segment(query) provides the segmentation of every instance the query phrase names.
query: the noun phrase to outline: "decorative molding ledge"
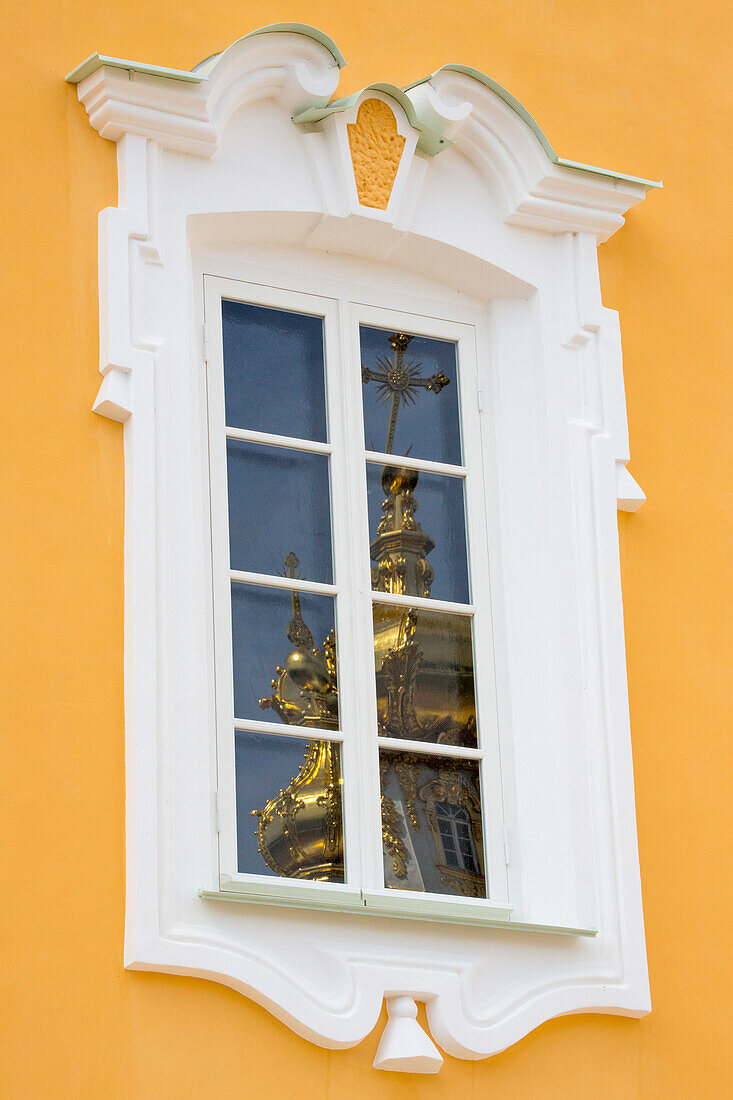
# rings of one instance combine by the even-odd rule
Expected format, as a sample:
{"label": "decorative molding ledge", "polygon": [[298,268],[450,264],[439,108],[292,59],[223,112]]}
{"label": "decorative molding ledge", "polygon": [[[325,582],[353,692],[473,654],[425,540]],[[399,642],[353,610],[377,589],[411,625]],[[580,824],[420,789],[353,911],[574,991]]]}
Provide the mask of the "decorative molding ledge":
{"label": "decorative molding ledge", "polygon": [[248,34],[191,73],[138,64],[95,54],[66,76],[67,81],[78,86],[78,97],[87,109],[92,126],[106,139],[117,141],[125,134],[135,133],[157,142],[161,147],[204,157],[212,157],[219,147],[223,131],[232,112],[244,103],[273,97],[293,115],[326,105],[335,91],[343,58],[333,43],[324,35],[314,36],[285,23]]}
{"label": "decorative molding ledge", "polygon": [[646,495],[627,469],[625,461],[616,461],[616,477],[618,509],[623,511],[634,512],[646,501]]}

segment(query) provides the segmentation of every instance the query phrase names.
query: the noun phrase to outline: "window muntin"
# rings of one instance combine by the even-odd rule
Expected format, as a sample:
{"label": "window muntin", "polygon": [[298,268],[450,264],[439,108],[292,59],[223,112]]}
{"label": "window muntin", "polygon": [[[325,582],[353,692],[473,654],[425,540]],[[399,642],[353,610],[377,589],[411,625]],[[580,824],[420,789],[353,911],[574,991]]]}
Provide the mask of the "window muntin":
{"label": "window muntin", "polygon": [[[331,420],[329,441],[309,441],[288,435],[264,439],[259,429],[227,429],[226,436],[264,445],[329,456],[333,510],[335,578],[346,585],[234,571],[233,581],[277,586],[289,600],[292,589],[333,597],[339,655],[337,701],[341,724],[309,714],[306,728],[275,724],[276,711],[233,723],[237,729],[278,738],[312,729],[332,744],[341,742],[340,763],[343,786],[346,883],[361,889],[365,899],[382,891],[427,889],[410,880],[390,881],[384,849],[384,829],[379,828],[380,779],[374,750],[420,751],[420,766],[444,768],[443,757],[456,758],[452,773],[476,770],[475,799],[476,843],[481,850],[481,873],[493,866],[491,900],[505,905],[507,881],[499,855],[502,817],[495,721],[488,593],[484,570],[479,601],[472,593],[468,562],[475,557],[486,563],[486,540],[480,443],[475,415],[475,339],[471,325],[415,317],[401,316],[389,310],[351,305],[353,343],[344,331],[345,300],[340,308],[341,324],[333,300],[208,278],[208,282],[222,286],[220,296],[213,285],[207,294],[207,318],[221,308],[220,299],[241,295],[245,306],[254,301],[323,313],[326,338],[328,409],[340,409],[344,416]],[[357,342],[365,330],[384,344],[389,335],[408,327],[427,365],[420,375],[442,373],[450,377],[437,391],[421,387],[434,412],[439,399],[450,392],[452,401],[439,421],[414,419],[410,430],[423,440],[426,458],[417,458],[398,422],[392,443],[411,453],[400,456],[398,471],[416,470],[426,488],[423,520],[430,519],[441,539],[439,578],[428,596],[374,591],[368,597],[373,519],[384,469],[392,466],[392,453],[366,448],[361,458],[354,441],[370,418],[362,404],[365,386],[359,376],[360,358]],[[447,710],[460,701],[463,717],[460,735],[448,722],[445,741],[405,741],[378,727],[378,684],[364,679],[365,666],[374,665],[373,613],[384,605],[385,617],[394,611],[398,622],[407,611],[424,617],[421,636],[437,625],[445,638],[455,634],[451,649],[461,657],[445,672],[452,685]],[[234,769],[233,753],[220,750],[221,833],[220,842],[222,882],[244,886],[259,873],[251,866],[238,868],[230,824],[237,798],[226,795]],[[485,886],[454,880],[430,885],[429,892],[486,898]],[[475,714],[488,715],[490,752],[477,744]],[[483,701],[477,705],[473,684],[476,661]],[[289,647],[283,624],[280,667]],[[483,636],[475,637],[477,612],[482,613]],[[469,373],[459,380],[459,360],[463,369],[467,358]],[[385,409],[382,404],[380,434],[385,435]],[[315,647],[325,640],[313,629]],[[323,880],[341,881],[340,875],[324,875]],[[487,800],[482,822],[481,791]],[[438,754],[438,764],[421,758]],[[467,440],[467,456],[464,461],[462,437]],[[428,660],[426,683],[433,671]],[[220,738],[227,734],[219,719]],[[272,874],[263,862],[261,874]],[[371,415],[373,429],[380,423]],[[212,438],[218,428],[211,422]]]}

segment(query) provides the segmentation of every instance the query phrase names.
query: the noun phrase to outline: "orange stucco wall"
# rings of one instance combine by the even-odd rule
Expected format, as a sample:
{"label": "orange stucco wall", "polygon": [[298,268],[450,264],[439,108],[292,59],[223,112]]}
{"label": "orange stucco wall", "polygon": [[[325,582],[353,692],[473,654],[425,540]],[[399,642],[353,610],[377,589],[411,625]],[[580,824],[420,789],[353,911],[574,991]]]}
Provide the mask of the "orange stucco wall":
{"label": "orange stucco wall", "polygon": [[[731,1093],[731,834],[726,818],[731,761],[731,392],[725,319],[730,315],[730,164],[722,105],[731,94],[725,5],[717,0],[548,0],[431,0],[262,3],[70,0],[62,5],[28,0],[5,9],[3,57],[3,277],[0,579],[3,619],[0,653],[3,740],[2,1004],[2,1097],[286,1097],[575,1098],[723,1097]],[[666,180],[666,189],[632,212],[624,229],[600,250],[605,303],[621,310],[634,474],[650,498],[639,514],[620,518],[639,834],[654,1011],[644,1021],[586,1015],[551,1021],[501,1056],[477,1064],[449,1059],[438,1078],[407,1078],[371,1070],[377,1032],[356,1050],[331,1054],[299,1039],[258,1007],[219,984],[123,970],[122,428],[90,413],[97,386],[96,213],[116,201],[115,147],[96,136],[63,74],[93,50],[186,68],[248,30],[278,20],[306,21],[331,33],[352,63],[341,76],[344,93],[380,79],[402,84],[453,60],[471,64],[497,78],[529,108],[563,156]]]}

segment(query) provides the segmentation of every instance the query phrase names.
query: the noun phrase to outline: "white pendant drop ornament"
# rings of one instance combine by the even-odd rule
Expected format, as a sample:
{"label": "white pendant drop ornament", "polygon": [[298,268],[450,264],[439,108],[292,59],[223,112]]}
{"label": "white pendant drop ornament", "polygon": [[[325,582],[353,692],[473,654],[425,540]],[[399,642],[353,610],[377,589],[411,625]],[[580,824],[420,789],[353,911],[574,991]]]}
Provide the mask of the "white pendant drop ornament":
{"label": "white pendant drop ornament", "polygon": [[374,1068],[390,1071],[412,1073],[438,1073],[443,1063],[443,1058],[435,1045],[417,1021],[417,1007],[413,998],[403,995],[387,997],[388,1021],[384,1030],[373,1064]]}

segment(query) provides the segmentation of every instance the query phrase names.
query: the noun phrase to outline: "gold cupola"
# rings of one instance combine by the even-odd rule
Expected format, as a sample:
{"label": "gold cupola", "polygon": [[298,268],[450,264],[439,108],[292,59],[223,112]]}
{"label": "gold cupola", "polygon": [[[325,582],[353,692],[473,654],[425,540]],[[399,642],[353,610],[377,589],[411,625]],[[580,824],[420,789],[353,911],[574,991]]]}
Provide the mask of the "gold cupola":
{"label": "gold cupola", "polygon": [[[250,811],[257,819],[258,850],[270,869],[281,876],[319,881],[344,881],[344,870],[339,746],[325,740],[311,738],[304,742],[304,762],[290,783],[260,809]],[[271,682],[273,693],[259,702],[262,709],[272,708],[285,724],[333,730],[338,729],[338,701],[334,631],[330,632],[320,649],[313,647],[313,636],[302,616],[299,594],[293,590],[291,594],[292,617],[285,633],[293,648]],[[285,560],[285,576],[296,577],[299,561],[292,552]]]}

